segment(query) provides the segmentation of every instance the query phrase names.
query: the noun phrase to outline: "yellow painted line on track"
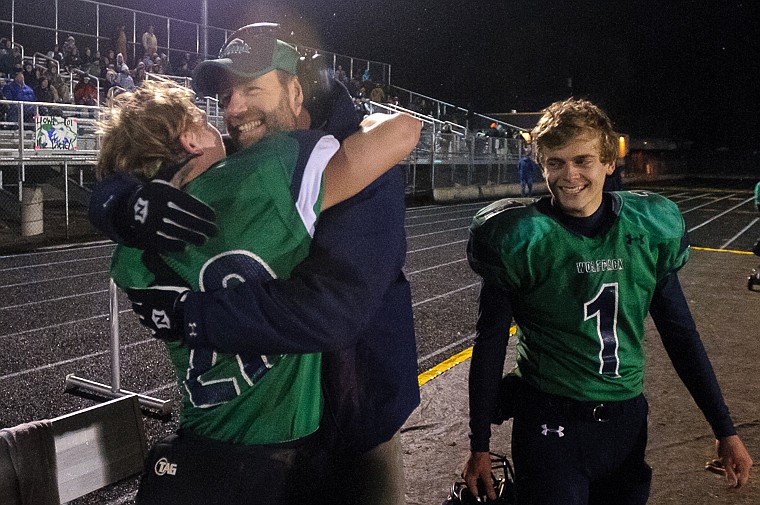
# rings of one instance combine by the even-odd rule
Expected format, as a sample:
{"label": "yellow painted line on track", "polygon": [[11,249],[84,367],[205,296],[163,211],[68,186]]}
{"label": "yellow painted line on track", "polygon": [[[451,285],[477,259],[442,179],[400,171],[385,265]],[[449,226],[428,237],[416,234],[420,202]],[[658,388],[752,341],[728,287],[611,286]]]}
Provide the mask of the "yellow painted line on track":
{"label": "yellow painted line on track", "polygon": [[[420,387],[435,378],[459,364],[465,361],[471,357],[473,348],[470,347],[449,358],[430,369],[424,372],[418,376],[418,384]],[[513,326],[510,329],[510,335],[514,335],[517,327]]]}
{"label": "yellow painted line on track", "polygon": [[714,252],[728,253],[744,255],[753,255],[753,253],[749,251],[743,251],[723,249],[706,248],[702,247],[696,247],[692,246],[691,249],[696,250]]}
{"label": "yellow painted line on track", "polygon": [[472,347],[470,347],[451,357],[427,371],[424,372],[418,376],[418,384],[420,387],[431,380],[460,363],[470,358],[472,354]]}

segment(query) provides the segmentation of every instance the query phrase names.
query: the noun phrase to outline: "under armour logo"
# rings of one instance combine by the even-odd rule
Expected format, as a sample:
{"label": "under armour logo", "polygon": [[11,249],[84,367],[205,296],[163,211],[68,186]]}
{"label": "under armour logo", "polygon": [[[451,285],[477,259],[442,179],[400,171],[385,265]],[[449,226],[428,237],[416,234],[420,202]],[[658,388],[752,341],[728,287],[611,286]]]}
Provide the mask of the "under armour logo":
{"label": "under armour logo", "polygon": [[639,243],[640,245],[643,244],[644,240],[644,236],[645,235],[641,234],[637,236],[634,236],[630,234],[626,234],[625,239],[626,237],[626,245],[630,245],[635,242]]}
{"label": "under armour logo", "polygon": [[134,219],[139,222],[143,224],[146,222],[148,214],[148,201],[142,198],[138,198],[134,206]]}
{"label": "under armour logo", "polygon": [[177,465],[169,462],[164,456],[156,462],[154,466],[154,470],[155,474],[159,476],[170,475],[175,476],[177,469]]}
{"label": "under armour logo", "polygon": [[161,310],[153,309],[152,314],[152,320],[154,324],[157,329],[171,329],[171,325],[170,320],[168,316],[165,311]]}
{"label": "under armour logo", "polygon": [[556,433],[560,438],[566,435],[562,432],[564,432],[564,427],[559,425],[557,429],[548,428],[546,424],[542,424],[544,425],[541,425],[542,430],[541,433],[543,436],[548,436],[548,433]]}
{"label": "under armour logo", "polygon": [[197,335],[196,331],[197,323],[192,322],[194,323],[188,323],[187,326],[189,331],[188,332],[188,336],[191,337],[197,337]]}

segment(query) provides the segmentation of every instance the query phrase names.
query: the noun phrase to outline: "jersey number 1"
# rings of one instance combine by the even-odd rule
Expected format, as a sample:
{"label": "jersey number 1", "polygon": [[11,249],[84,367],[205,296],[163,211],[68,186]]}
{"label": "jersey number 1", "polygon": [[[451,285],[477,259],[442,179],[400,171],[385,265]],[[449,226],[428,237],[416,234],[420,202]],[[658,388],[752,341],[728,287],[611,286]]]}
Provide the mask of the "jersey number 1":
{"label": "jersey number 1", "polygon": [[619,376],[619,368],[617,326],[618,306],[618,283],[603,284],[601,289],[594,298],[584,304],[584,320],[596,318],[597,335],[600,342],[599,358],[600,362],[599,373],[603,375]]}

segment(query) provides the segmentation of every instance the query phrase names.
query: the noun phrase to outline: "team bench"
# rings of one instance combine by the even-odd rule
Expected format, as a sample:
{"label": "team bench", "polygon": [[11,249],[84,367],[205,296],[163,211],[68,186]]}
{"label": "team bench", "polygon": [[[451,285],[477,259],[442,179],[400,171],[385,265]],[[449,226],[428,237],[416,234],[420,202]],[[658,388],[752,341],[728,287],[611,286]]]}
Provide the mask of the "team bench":
{"label": "team bench", "polygon": [[48,505],[65,503],[120,480],[140,473],[147,453],[147,443],[137,395],[129,395],[52,419],[23,424],[12,428],[0,430],[0,502],[4,505]]}

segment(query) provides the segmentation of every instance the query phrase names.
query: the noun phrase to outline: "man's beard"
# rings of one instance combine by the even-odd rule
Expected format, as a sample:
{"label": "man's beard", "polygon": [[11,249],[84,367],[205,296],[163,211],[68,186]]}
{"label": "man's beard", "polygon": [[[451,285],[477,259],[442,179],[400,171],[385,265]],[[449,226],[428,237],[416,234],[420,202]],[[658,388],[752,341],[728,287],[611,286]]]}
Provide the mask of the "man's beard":
{"label": "man's beard", "polygon": [[290,108],[287,94],[284,89],[276,108],[271,111],[262,114],[263,124],[265,130],[263,136],[258,138],[248,138],[243,141],[239,140],[241,136],[239,130],[235,129],[232,135],[234,142],[242,149],[247,148],[257,143],[265,137],[285,131],[289,131],[294,129],[297,122],[297,118]]}

